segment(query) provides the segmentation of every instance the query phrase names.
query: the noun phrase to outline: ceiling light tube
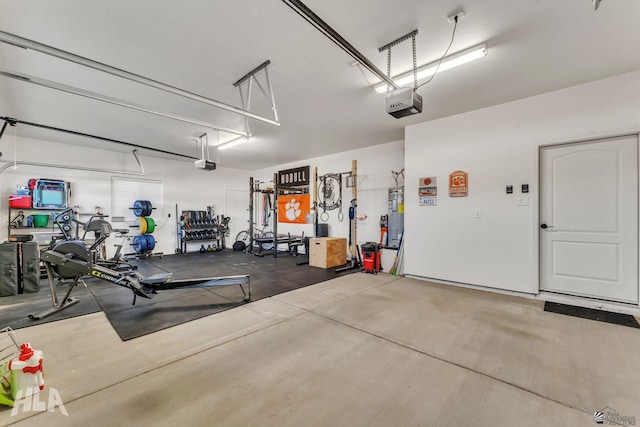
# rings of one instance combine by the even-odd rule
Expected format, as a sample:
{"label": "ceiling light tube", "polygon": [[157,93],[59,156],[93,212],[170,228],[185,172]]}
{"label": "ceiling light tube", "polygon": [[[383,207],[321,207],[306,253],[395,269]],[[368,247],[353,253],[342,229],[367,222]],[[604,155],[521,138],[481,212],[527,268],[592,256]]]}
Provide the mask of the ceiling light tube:
{"label": "ceiling light tube", "polygon": [[237,146],[244,143],[248,141],[250,139],[247,137],[238,137],[226,142],[216,146],[217,149],[221,151],[230,148]]}
{"label": "ceiling light tube", "polygon": [[161,112],[148,107],[126,101],[89,91],[40,78],[7,70],[0,69],[0,75],[12,78],[21,81],[77,95],[139,111],[196,125],[211,129],[218,130],[246,137],[251,136],[248,133],[224,127],[169,113]]}
{"label": "ceiling light tube", "polygon": [[12,45],[26,49],[30,49],[68,61],[104,72],[161,90],[200,102],[270,124],[280,126],[280,122],[221,102],[148,78],[96,61],[50,46],[6,32],[0,30],[0,41]]}
{"label": "ceiling light tube", "polygon": [[[417,72],[418,81],[431,77],[437,71],[439,73],[469,62],[480,58],[488,54],[487,45],[483,43],[448,56],[443,59],[438,69],[438,60],[418,67]],[[400,87],[414,83],[413,69],[395,76],[391,79]],[[383,93],[387,91],[387,84],[383,82],[374,84],[373,88],[376,92]]]}

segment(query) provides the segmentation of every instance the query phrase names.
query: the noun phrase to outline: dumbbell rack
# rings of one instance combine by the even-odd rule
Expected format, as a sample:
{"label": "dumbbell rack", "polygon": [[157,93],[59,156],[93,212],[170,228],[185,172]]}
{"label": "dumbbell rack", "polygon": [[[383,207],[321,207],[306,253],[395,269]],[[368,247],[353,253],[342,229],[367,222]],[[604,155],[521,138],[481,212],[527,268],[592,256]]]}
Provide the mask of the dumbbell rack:
{"label": "dumbbell rack", "polygon": [[[221,223],[220,216],[216,217],[211,214],[209,210],[207,211],[183,211],[179,219],[179,225],[180,247],[175,251],[178,253],[188,253],[188,245],[194,243],[201,243],[199,252],[209,252],[221,250],[225,248],[225,235],[227,228]],[[207,248],[204,247],[206,242]]]}

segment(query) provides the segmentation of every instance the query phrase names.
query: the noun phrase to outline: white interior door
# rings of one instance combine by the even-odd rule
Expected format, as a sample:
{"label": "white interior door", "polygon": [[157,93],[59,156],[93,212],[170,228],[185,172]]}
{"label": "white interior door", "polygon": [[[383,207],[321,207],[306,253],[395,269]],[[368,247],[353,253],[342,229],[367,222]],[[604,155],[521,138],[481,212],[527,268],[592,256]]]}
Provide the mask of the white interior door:
{"label": "white interior door", "polygon": [[230,230],[229,237],[231,239],[227,245],[229,248],[233,243],[238,232],[248,229],[249,215],[248,209],[249,203],[249,190],[233,190],[227,189],[225,195],[225,210],[224,215],[231,218],[229,225]]}
{"label": "white interior door", "polygon": [[622,302],[638,303],[638,139],[636,135],[616,138],[544,148],[540,151],[540,270],[541,290]]}

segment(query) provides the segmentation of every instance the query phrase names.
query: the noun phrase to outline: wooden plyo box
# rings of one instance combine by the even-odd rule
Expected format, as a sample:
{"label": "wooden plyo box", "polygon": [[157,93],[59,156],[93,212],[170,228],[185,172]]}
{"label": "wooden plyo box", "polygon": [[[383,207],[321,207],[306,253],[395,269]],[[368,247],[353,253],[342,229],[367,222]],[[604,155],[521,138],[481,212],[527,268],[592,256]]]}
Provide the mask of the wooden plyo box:
{"label": "wooden plyo box", "polygon": [[336,267],[346,264],[346,258],[347,238],[321,237],[323,238],[311,238],[309,242],[309,265],[313,267],[328,268]]}

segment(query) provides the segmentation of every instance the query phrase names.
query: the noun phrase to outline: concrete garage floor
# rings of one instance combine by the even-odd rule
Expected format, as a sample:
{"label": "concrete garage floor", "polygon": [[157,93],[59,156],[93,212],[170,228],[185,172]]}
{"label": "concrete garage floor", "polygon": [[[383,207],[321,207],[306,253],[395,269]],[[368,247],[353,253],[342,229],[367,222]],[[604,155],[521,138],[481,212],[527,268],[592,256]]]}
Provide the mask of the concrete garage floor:
{"label": "concrete garage floor", "polygon": [[[603,409],[640,420],[640,330],[632,328],[544,312],[542,302],[380,274],[353,274],[268,298],[123,343],[101,312],[18,330],[17,336],[45,352],[46,385],[57,390],[69,416],[56,407],[54,412],[21,412],[11,417],[11,409],[0,409],[0,425],[37,426],[380,426],[593,426],[592,412]],[[39,399],[47,402],[47,388]]]}

